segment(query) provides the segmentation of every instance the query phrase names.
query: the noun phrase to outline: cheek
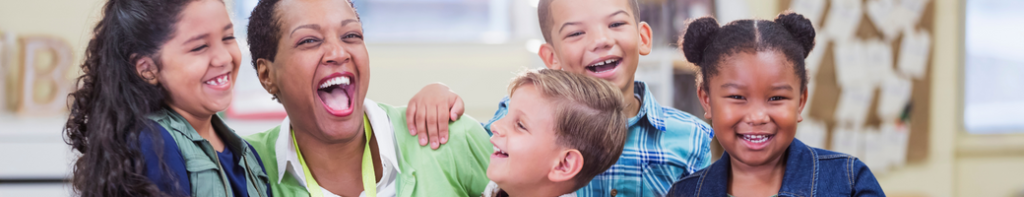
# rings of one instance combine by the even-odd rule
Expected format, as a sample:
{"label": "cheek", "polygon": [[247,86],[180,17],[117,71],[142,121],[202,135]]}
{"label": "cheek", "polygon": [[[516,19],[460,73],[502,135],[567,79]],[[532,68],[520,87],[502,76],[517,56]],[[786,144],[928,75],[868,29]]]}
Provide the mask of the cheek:
{"label": "cheek", "polygon": [[563,43],[563,46],[556,48],[558,57],[563,70],[571,72],[580,73],[584,73],[584,66],[583,53],[585,51],[585,47],[578,43]]}
{"label": "cheek", "polygon": [[729,103],[726,101],[712,101],[711,105],[713,128],[714,126],[716,130],[719,127],[731,127],[740,121],[745,113],[745,109],[741,106]]}

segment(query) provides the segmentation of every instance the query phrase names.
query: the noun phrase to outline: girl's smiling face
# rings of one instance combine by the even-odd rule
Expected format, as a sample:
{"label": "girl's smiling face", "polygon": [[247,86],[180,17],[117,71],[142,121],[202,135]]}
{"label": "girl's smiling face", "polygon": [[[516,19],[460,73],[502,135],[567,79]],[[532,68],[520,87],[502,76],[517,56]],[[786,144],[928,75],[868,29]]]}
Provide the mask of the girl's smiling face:
{"label": "girl's smiling face", "polygon": [[214,0],[202,0],[189,3],[180,14],[180,19],[175,26],[173,35],[164,45],[153,60],[161,62],[159,71],[156,75],[156,79],[169,92],[168,103],[171,107],[193,116],[209,116],[224,110],[230,105],[232,98],[232,90],[241,60],[241,54],[233,33],[232,25],[223,2]]}
{"label": "girl's smiling face", "polygon": [[803,120],[800,114],[805,104],[807,96],[801,86],[801,82],[792,65],[782,54],[772,50],[753,52],[740,52],[724,57],[717,65],[717,73],[706,80],[708,90],[698,91],[701,103],[706,112],[705,117],[711,121],[716,137],[731,158],[733,164],[752,167],[778,164],[794,137],[797,123]]}

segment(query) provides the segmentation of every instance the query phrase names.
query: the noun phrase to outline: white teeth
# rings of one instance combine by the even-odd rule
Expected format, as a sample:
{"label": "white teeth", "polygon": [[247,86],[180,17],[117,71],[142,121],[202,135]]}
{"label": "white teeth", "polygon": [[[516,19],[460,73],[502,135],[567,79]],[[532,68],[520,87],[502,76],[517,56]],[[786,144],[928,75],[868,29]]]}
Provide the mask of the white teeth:
{"label": "white teeth", "polygon": [[229,76],[225,75],[223,76],[206,81],[203,83],[210,85],[220,85],[225,83],[228,81],[228,77]]}
{"label": "white teeth", "polygon": [[769,139],[770,135],[742,135],[743,139],[754,143],[761,143],[766,141]]}
{"label": "white teeth", "polygon": [[350,83],[350,78],[345,76],[339,76],[341,77],[336,77],[328,80],[319,86],[320,90],[321,89],[336,85],[349,85]]}
{"label": "white teeth", "polygon": [[608,64],[610,64],[618,61],[614,59],[609,59],[604,61],[598,62],[588,66],[589,67],[602,66]]}

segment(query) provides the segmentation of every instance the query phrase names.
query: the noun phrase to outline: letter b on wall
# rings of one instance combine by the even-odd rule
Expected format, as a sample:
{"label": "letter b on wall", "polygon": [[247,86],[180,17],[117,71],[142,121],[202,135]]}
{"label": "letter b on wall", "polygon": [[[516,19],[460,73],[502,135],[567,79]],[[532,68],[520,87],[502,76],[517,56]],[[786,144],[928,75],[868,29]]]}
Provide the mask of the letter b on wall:
{"label": "letter b on wall", "polygon": [[19,115],[58,115],[67,110],[67,96],[74,84],[66,77],[71,66],[72,55],[70,46],[65,42],[56,38],[36,36],[21,38],[22,48],[22,54],[20,68],[20,81],[16,84],[18,89],[16,110]]}

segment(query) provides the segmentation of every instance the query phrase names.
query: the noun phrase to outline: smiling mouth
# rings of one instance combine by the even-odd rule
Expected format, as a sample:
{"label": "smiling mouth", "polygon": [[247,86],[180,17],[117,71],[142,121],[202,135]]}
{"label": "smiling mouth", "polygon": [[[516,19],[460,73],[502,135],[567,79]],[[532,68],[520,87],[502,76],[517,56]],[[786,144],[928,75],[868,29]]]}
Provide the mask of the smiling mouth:
{"label": "smiling mouth", "polygon": [[353,87],[351,84],[351,77],[339,74],[335,74],[323,80],[318,87],[317,94],[328,112],[336,116],[345,116],[351,113]]}
{"label": "smiling mouth", "polygon": [[737,134],[737,136],[738,136],[745,141],[755,144],[759,144],[764,143],[768,141],[774,137],[774,135],[755,135],[741,134]]}
{"label": "smiling mouth", "polygon": [[501,158],[507,158],[509,156],[507,152],[502,151],[502,150],[495,146],[495,148],[494,146],[495,152],[491,155]]}
{"label": "smiling mouth", "polygon": [[219,86],[223,85],[228,82],[229,82],[230,77],[228,74],[224,74],[222,75],[206,81],[204,83],[208,85]]}
{"label": "smiling mouth", "polygon": [[614,59],[610,59],[592,64],[585,67],[588,70],[595,73],[602,73],[614,70],[620,63],[621,62],[621,58],[616,58]]}

